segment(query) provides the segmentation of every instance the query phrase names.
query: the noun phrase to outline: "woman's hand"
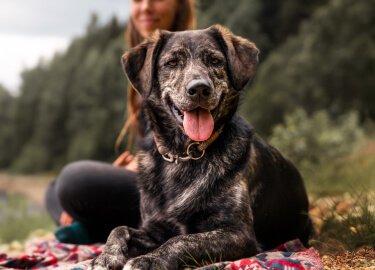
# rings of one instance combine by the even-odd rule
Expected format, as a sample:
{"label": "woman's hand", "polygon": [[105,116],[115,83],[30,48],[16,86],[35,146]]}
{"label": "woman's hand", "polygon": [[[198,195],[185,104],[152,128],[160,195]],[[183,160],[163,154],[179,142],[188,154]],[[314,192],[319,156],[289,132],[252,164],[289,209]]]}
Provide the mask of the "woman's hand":
{"label": "woman's hand", "polygon": [[114,162],[113,164],[114,166],[123,167],[129,170],[137,172],[138,170],[138,160],[136,155],[135,157],[132,155],[127,151],[126,151],[120,155]]}
{"label": "woman's hand", "polygon": [[60,217],[60,225],[63,226],[67,226],[73,223],[74,220],[73,219],[67,212],[63,211]]}

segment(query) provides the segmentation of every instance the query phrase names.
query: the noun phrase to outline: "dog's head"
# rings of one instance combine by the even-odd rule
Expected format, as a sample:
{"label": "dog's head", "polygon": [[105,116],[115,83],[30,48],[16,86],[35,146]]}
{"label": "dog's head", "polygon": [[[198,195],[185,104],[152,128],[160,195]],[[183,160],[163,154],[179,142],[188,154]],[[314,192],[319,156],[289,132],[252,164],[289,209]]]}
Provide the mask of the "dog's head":
{"label": "dog's head", "polygon": [[258,61],[258,50],[254,44],[245,39],[234,35],[226,28],[219,26],[213,26],[204,30],[177,32],[160,31],[155,33],[138,46],[125,53],[122,59],[123,66],[131,84],[142,95],[143,99],[150,100],[164,111],[169,112],[165,116],[169,122],[181,127],[190,138],[195,141],[203,141],[209,138],[214,128],[218,128],[234,114],[238,106],[239,92],[246,84],[255,72]]}

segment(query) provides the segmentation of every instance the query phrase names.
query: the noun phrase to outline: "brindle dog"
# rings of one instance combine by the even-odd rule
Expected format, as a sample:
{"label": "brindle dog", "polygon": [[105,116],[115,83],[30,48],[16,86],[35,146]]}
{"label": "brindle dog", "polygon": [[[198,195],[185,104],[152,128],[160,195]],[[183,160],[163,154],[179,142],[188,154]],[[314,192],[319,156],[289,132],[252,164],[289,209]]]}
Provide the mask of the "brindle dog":
{"label": "brindle dog", "polygon": [[236,113],[242,89],[255,72],[258,61],[258,50],[254,44],[233,34],[222,26],[214,26],[205,30],[176,32],[158,32],[125,54],[122,59],[123,65],[130,82],[143,98],[151,130],[141,143],[139,154],[139,188],[141,196],[141,206],[142,224],[138,230],[124,226],[115,228],[111,233],[102,254],[92,262],[93,269],[121,269],[128,259],[132,258],[123,269],[159,269],[170,270],[183,268],[184,261],[188,263],[188,257],[194,257],[199,263],[203,260],[209,261],[209,257],[224,260],[233,260],[251,256],[263,250],[272,248],[291,239],[300,238],[307,241],[307,218],[308,202],[302,179],[295,167],[276,150],[257,138],[248,123]]}

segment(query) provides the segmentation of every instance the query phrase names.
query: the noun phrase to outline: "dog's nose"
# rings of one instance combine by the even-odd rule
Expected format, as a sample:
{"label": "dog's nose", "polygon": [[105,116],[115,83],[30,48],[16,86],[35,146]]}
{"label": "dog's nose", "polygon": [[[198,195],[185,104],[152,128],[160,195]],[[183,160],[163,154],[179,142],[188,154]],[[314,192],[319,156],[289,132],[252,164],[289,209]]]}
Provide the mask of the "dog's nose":
{"label": "dog's nose", "polygon": [[188,97],[193,98],[205,98],[209,97],[212,91],[210,84],[205,80],[201,79],[195,79],[191,81],[186,85],[186,93]]}

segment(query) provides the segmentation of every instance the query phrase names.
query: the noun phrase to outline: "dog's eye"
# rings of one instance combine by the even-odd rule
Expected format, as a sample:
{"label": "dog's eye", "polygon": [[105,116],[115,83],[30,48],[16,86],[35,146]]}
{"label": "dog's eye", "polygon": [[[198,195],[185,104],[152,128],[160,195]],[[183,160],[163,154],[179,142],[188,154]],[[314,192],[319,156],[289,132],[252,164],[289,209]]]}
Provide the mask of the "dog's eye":
{"label": "dog's eye", "polygon": [[178,64],[176,60],[171,60],[173,61],[169,61],[168,64],[167,62],[168,66],[172,66],[173,67],[177,66],[177,64]]}
{"label": "dog's eye", "polygon": [[220,62],[219,59],[215,58],[213,58],[210,60],[211,64],[217,65],[215,64],[218,64]]}

